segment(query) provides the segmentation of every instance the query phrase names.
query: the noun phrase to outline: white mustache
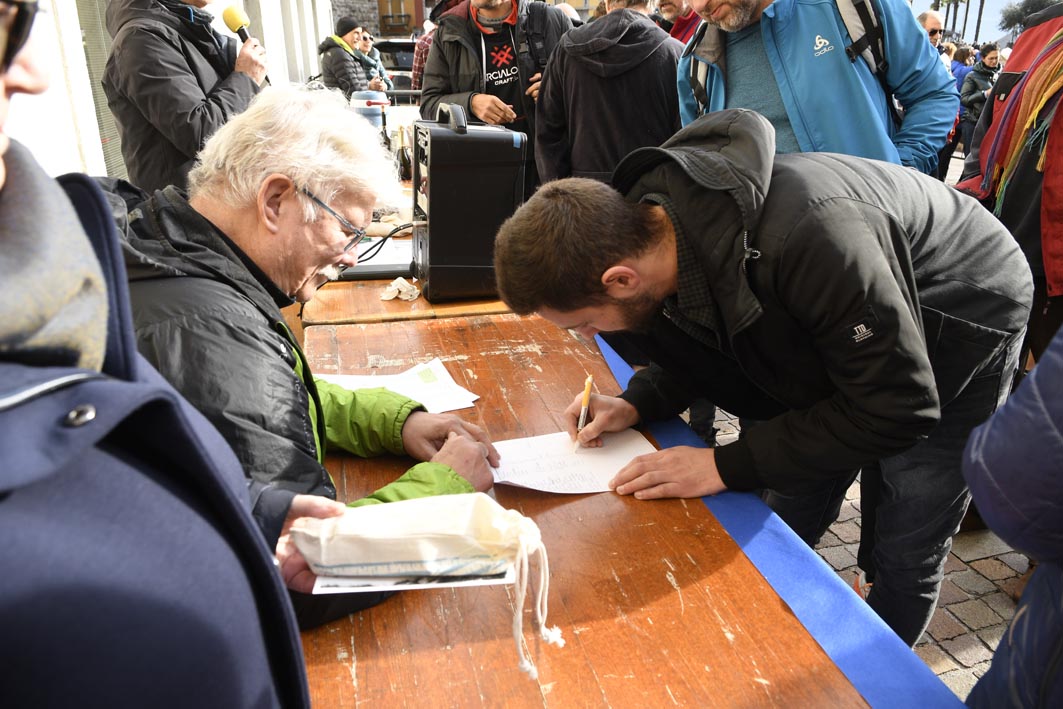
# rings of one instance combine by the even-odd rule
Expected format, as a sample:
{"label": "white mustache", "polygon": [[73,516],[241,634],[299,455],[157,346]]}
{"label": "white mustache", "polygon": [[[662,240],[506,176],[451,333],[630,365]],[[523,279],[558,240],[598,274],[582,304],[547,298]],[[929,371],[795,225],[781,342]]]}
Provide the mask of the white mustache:
{"label": "white mustache", "polygon": [[329,281],[333,281],[338,280],[342,269],[336,265],[331,265],[319,271],[318,274],[324,277]]}

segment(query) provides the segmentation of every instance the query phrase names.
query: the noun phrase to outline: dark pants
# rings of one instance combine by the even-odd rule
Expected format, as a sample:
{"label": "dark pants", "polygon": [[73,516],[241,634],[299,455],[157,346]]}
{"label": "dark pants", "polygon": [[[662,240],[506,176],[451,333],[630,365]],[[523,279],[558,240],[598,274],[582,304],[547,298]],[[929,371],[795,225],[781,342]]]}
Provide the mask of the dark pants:
{"label": "dark pants", "polygon": [[[970,498],[961,470],[962,453],[970,431],[988,418],[1009,393],[1022,341],[1022,334],[1011,337],[1002,351],[973,378],[957,397],[942,409],[940,422],[927,438],[904,453],[880,460],[877,501],[861,499],[862,525],[871,524],[874,530],[874,546],[864,550],[864,564],[875,580],[867,602],[908,645],[915,645],[932,616],[952,538],[958,530]],[[799,494],[784,495],[766,490],[761,496],[800,537],[813,546],[838,515],[846,491],[856,476],[856,470],[849,475],[811,485]]]}

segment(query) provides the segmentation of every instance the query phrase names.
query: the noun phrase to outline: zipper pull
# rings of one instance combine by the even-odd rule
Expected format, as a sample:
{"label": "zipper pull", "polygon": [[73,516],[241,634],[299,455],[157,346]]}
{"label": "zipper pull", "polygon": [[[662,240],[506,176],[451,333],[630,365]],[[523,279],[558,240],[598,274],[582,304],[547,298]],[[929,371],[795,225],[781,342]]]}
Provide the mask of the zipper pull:
{"label": "zipper pull", "polygon": [[761,252],[757,249],[750,247],[748,230],[743,231],[743,243],[744,253],[742,265],[743,271],[744,273],[746,270],[746,262],[750,260],[758,260],[761,256]]}

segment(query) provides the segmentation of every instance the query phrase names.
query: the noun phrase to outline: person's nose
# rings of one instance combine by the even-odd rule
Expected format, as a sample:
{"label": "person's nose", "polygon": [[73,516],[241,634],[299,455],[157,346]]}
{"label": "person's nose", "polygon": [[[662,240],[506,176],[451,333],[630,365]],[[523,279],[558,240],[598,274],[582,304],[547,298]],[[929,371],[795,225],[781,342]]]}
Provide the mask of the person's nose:
{"label": "person's nose", "polygon": [[37,59],[32,37],[16,56],[9,68],[2,78],[6,95],[10,96],[16,93],[35,94],[41,93],[47,89],[49,84],[48,72]]}
{"label": "person's nose", "polygon": [[345,251],[340,262],[344,267],[349,268],[354,267],[358,261],[358,245],[356,244],[346,251]]}
{"label": "person's nose", "polygon": [[575,329],[579,335],[588,340],[593,340],[594,336],[600,331],[592,326],[586,325]]}

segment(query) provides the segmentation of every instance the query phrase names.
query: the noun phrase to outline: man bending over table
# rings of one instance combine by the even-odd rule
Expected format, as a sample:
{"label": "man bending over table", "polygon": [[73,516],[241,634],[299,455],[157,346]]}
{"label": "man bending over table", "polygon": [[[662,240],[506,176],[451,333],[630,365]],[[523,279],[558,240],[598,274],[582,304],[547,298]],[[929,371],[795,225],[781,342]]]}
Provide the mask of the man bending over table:
{"label": "man bending over table", "polygon": [[[599,331],[629,331],[654,364],[634,375],[622,396],[592,398],[592,421],[578,435],[583,445],[601,445],[600,434],[679,413],[697,396],[705,396],[733,413],[761,421],[736,442],[716,449],[677,447],[637,458],[615,476],[615,491],[642,499],[705,496],[728,490],[755,490],[808,544],[814,544],[837,515],[845,492],[861,466],[881,461],[883,497],[873,514],[877,523],[869,604],[906,643],[915,644],[933,612],[949,548],[970,499],[959,465],[968,433],[992,412],[1009,389],[1032,296],[1030,270],[1009,233],[978,203],[913,170],[878,161],[825,153],[775,155],[773,127],[754,111],[727,110],[699,118],[659,148],[643,148],[625,157],[613,175],[613,186],[571,178],[546,184],[501,228],[495,247],[496,276],[502,298],[516,313],[536,312],[554,323],[590,336]],[[573,435],[577,406],[568,410]]]}

